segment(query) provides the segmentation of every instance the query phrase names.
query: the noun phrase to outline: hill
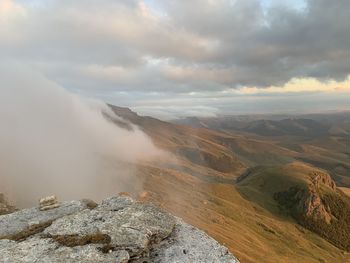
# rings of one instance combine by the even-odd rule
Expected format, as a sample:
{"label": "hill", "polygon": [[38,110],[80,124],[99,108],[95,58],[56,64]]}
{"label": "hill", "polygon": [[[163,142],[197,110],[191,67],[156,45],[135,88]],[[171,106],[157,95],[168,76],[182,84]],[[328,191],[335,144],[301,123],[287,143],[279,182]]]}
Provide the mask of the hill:
{"label": "hill", "polygon": [[[186,125],[169,123],[149,117],[143,117],[124,109],[118,114],[140,126],[153,140],[158,146],[174,154],[175,164],[140,164],[138,168],[138,177],[142,180],[145,191],[139,194],[140,199],[153,201],[179,217],[203,230],[230,249],[241,262],[264,262],[345,262],[350,259],[343,246],[338,246],[330,239],[299,221],[284,205],[277,200],[275,194],[285,191],[296,185],[308,185],[310,180],[308,176],[312,171],[326,173],[328,172],[301,161],[302,157],[318,156],[313,153],[309,153],[301,147],[312,147],[307,144],[296,147],[274,138],[268,138],[248,133],[190,127]],[[275,176],[271,176],[270,169],[277,171],[287,171]],[[112,107],[117,114],[121,108]]]}
{"label": "hill", "polygon": [[[195,117],[176,120],[175,123],[185,123],[193,127],[205,127],[214,130],[234,134],[238,134],[265,142],[269,141],[289,150],[294,151],[294,155],[295,160],[302,161],[326,170],[336,182],[340,186],[350,187],[350,151],[350,112],[341,112],[332,114],[311,114],[291,117],[280,115],[229,116],[225,116],[216,118],[199,118]],[[286,156],[284,154],[279,156]]]}
{"label": "hill", "polygon": [[277,214],[278,213],[290,215],[301,225],[325,238],[335,245],[345,250],[350,251],[350,223],[349,219],[350,211],[350,198],[337,188],[335,182],[331,179],[330,175],[323,171],[301,163],[293,163],[282,167],[264,168],[257,169],[239,183],[239,187],[248,198]]}
{"label": "hill", "polygon": [[239,115],[211,117],[189,117],[173,120],[173,123],[189,125],[189,126],[207,128],[217,130],[236,131],[249,132],[264,136],[280,136],[284,135],[293,136],[298,136],[315,137],[325,135],[333,135],[348,136],[350,129],[350,112],[338,112],[340,113],[326,114],[315,114],[293,115]]}

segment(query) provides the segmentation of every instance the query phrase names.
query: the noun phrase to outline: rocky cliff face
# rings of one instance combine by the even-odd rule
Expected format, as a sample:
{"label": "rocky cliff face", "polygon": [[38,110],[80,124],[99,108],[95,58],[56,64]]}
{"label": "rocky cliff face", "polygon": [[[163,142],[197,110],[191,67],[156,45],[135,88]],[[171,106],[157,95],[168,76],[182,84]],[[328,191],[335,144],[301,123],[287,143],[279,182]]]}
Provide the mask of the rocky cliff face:
{"label": "rocky cliff face", "polygon": [[214,240],[201,231],[187,224],[150,203],[135,202],[131,198],[123,196],[108,198],[99,204],[89,201],[74,201],[61,203],[58,207],[42,211],[38,208],[25,209],[9,214],[0,216],[0,262],[14,263],[29,262],[60,262],[64,263],[75,262],[111,262],[115,263],[138,262],[222,262],[233,263],[238,262],[236,258],[228,252],[227,248],[220,245]]}
{"label": "rocky cliff face", "polygon": [[300,197],[299,209],[301,213],[302,213],[308,218],[315,220],[321,220],[329,224],[332,218],[330,208],[322,200],[321,196],[319,192],[322,185],[327,187],[331,189],[332,191],[336,191],[336,186],[335,182],[331,179],[330,175],[319,171],[315,171],[311,173],[310,172],[309,176],[311,180],[311,184],[309,185],[308,189],[303,191],[299,193]]}
{"label": "rocky cliff face", "polygon": [[331,222],[332,217],[330,209],[325,203],[322,199],[322,195],[320,192],[322,187],[326,187],[331,191],[336,191],[336,185],[335,183],[328,174],[318,171],[313,171],[308,175],[310,183],[306,188],[302,188],[294,186],[284,192],[280,192],[275,194],[275,199],[283,205],[289,204],[289,208],[293,208],[293,212],[295,216],[304,218],[315,221],[322,221],[328,224]]}
{"label": "rocky cliff face", "polygon": [[331,179],[330,175],[320,171],[315,171],[308,174],[308,185],[304,187],[298,186],[292,186],[286,191],[279,192],[275,193],[274,197],[282,207],[287,208],[287,211],[296,219],[298,223],[311,230],[323,237],[339,248],[350,251],[350,198],[337,189],[335,182]]}

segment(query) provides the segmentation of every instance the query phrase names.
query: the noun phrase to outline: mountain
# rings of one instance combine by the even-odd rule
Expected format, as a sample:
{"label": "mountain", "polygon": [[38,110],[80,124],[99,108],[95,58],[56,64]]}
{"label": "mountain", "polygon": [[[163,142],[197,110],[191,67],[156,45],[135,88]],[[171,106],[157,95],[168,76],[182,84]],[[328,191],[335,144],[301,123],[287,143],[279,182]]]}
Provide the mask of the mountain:
{"label": "mountain", "polygon": [[321,170],[302,163],[292,163],[281,167],[259,168],[253,171],[239,182],[239,188],[248,198],[275,212],[280,212],[293,217],[299,224],[323,237],[336,246],[348,251],[350,250],[350,198],[342,191],[336,187],[336,183],[332,180],[329,174]]}
{"label": "mountain", "polygon": [[[149,201],[181,218],[187,223],[204,231],[230,250],[240,262],[350,262],[349,234],[350,196],[350,156],[349,151],[350,141],[345,132],[331,132],[324,127],[341,127],[346,130],[347,121],[345,117],[337,119],[317,116],[318,120],[309,118],[295,119],[277,115],[266,121],[258,120],[259,116],[243,117],[225,117],[225,122],[220,118],[201,119],[201,122],[183,124],[166,122],[151,117],[141,116],[127,108],[109,106],[120,118],[105,117],[126,130],[140,129],[146,133],[158,147],[168,153],[163,160],[155,162],[141,162],[131,169],[136,173],[138,185],[131,181],[131,194],[142,203]],[[87,255],[103,261],[109,254],[91,254],[91,248],[109,240],[104,235],[77,235],[75,222],[85,229],[94,224],[99,227],[103,224],[104,217],[88,223],[83,220],[93,219],[99,213],[95,203],[85,201],[77,207],[83,206],[86,212],[76,211],[82,218],[65,217],[46,220],[46,215],[39,220],[28,217],[31,210],[23,210],[13,213],[14,208],[10,207],[2,197],[0,202],[6,209],[2,218],[11,218],[5,222],[24,227],[24,231],[12,232],[16,229],[12,226],[0,228],[14,241],[1,241],[0,258],[14,254],[20,261],[32,246],[47,249],[49,257],[71,255],[78,258]],[[156,257],[174,252],[171,247],[177,240],[170,236],[159,245],[161,249],[170,249],[166,253],[162,250],[155,250],[150,254]],[[82,244],[79,249],[71,247],[54,249],[56,242],[67,244]],[[272,128],[279,131],[278,135],[267,134],[263,136],[260,127]],[[14,221],[15,215],[25,213],[27,220]],[[73,209],[68,203],[59,208],[69,212]],[[180,251],[181,256],[191,255],[186,248]],[[187,233],[181,240],[193,241]],[[37,239],[40,234],[48,234],[45,239]],[[110,256],[115,260],[116,252],[113,248]],[[139,184],[142,184],[143,191],[139,193]],[[48,214],[54,215],[53,210],[49,210]],[[211,245],[205,250],[214,249]],[[226,122],[224,129],[220,125]],[[87,244],[93,241],[99,244]],[[111,214],[116,211],[110,211],[106,214]],[[123,251],[120,256],[127,255]]]}
{"label": "mountain", "polygon": [[185,123],[190,126],[199,128],[204,127],[213,130],[234,134],[239,134],[251,138],[256,138],[261,141],[269,141],[294,152],[295,159],[301,161],[314,165],[329,172],[339,186],[350,187],[350,129],[350,112],[340,112],[342,113],[324,114],[313,114],[297,116],[286,118],[282,115],[272,116],[267,115],[243,116],[227,116],[215,118],[187,118],[180,120],[176,120],[175,123]]}
{"label": "mountain", "polygon": [[299,136],[321,136],[327,134],[330,127],[327,125],[323,125],[315,121],[308,119],[284,119],[279,121],[267,120],[260,120],[249,123],[246,127],[242,128],[243,131],[249,132],[260,135],[265,136],[282,136],[286,135]]}
{"label": "mountain", "polygon": [[[318,136],[311,136],[312,132],[330,124],[319,124],[315,121],[295,120],[281,121],[278,128],[295,134],[279,136],[264,136],[240,130],[214,128],[209,125],[194,125],[164,122],[151,117],[140,116],[128,109],[110,106],[118,115],[137,125],[150,136],[157,146],[173,154],[174,162],[164,163],[145,163],[138,166],[138,177],[143,183],[144,192],[138,194],[140,200],[150,200],[195,226],[203,230],[227,247],[242,262],[346,262],[350,260],[347,231],[349,224],[346,218],[349,199],[344,193],[348,191],[348,165],[350,155],[345,154],[348,143],[346,137],[337,137],[317,131]],[[220,121],[212,117],[211,122]]]}
{"label": "mountain", "polygon": [[193,117],[188,117],[181,119],[173,120],[174,123],[187,125],[199,128],[208,128],[216,130],[221,130],[252,133],[263,136],[285,136],[308,137],[314,138],[329,135],[339,135],[348,136],[350,131],[350,112],[342,112],[335,114],[314,114],[294,116],[282,115],[269,115],[235,116],[225,116],[205,118]]}

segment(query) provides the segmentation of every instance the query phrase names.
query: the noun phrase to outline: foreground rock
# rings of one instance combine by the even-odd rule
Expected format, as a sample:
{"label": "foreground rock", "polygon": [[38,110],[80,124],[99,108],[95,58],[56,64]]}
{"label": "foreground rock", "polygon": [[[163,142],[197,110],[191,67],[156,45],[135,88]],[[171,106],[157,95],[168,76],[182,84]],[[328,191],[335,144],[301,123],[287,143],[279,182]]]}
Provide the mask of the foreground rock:
{"label": "foreground rock", "polygon": [[48,196],[50,197],[43,198],[39,200],[39,209],[42,211],[48,210],[56,208],[60,206],[59,204],[56,196]]}
{"label": "foreground rock", "polygon": [[4,194],[2,193],[0,193],[0,215],[11,213],[15,211],[15,207],[11,206],[6,199]]}
{"label": "foreground rock", "polygon": [[22,240],[35,234],[40,232],[50,225],[54,221],[59,218],[87,209],[87,205],[81,201],[73,201],[69,202],[61,203],[61,206],[55,209],[43,211],[36,207],[28,209],[24,209],[7,215],[0,216],[0,239],[9,239],[13,240],[18,241]]}
{"label": "foreground rock", "polygon": [[115,263],[138,262],[230,262],[238,262],[227,250],[204,233],[149,203],[134,202],[131,198],[118,196],[106,199],[99,205],[93,208],[85,202],[76,201],[63,203],[58,207],[50,210],[41,211],[37,208],[26,209],[7,215],[0,216],[0,262],[12,263],[31,262],[66,262],[111,262]]}

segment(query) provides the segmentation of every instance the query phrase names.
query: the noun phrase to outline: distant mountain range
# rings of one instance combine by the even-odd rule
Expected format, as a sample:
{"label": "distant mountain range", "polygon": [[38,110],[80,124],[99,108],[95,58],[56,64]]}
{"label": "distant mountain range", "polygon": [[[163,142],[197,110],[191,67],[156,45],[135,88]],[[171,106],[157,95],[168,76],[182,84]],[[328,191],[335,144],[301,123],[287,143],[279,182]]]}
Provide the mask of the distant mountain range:
{"label": "distant mountain range", "polygon": [[[164,122],[151,117],[140,116],[128,109],[109,105],[116,114],[140,127],[145,133],[149,135],[157,146],[173,154],[175,162],[163,163],[145,163],[138,166],[138,176],[143,182],[144,192],[140,194],[139,199],[153,201],[188,222],[202,229],[229,248],[243,262],[350,262],[350,216],[350,199],[348,195],[350,184],[350,143],[349,114],[321,115],[286,118],[286,116],[272,116],[268,119],[260,119],[255,116],[227,116],[215,118],[188,118],[171,122]],[[117,120],[116,124],[128,128],[126,123]]]}
{"label": "distant mountain range", "polygon": [[297,136],[314,137],[312,138],[328,135],[335,135],[346,136],[350,135],[350,113],[346,112],[322,115],[321,114],[307,115],[303,115],[296,117],[291,117],[280,115],[265,115],[243,116],[226,116],[211,118],[207,118],[189,117],[172,121],[175,123],[218,130],[239,131],[247,132],[265,136]]}

